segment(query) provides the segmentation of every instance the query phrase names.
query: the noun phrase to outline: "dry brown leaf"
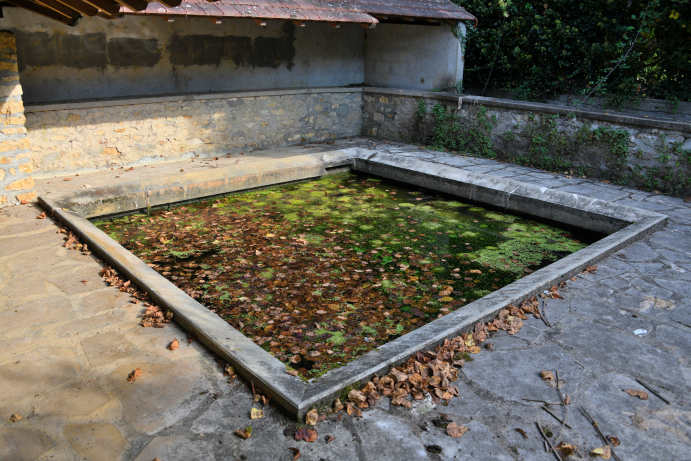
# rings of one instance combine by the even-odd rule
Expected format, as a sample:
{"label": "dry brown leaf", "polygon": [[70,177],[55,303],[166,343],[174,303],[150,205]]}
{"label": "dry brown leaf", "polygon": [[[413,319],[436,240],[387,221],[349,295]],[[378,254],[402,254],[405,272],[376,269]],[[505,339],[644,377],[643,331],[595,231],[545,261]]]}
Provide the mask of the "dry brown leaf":
{"label": "dry brown leaf", "polygon": [[627,389],[627,393],[633,397],[637,397],[642,400],[647,400],[650,396],[645,392],[641,390],[633,389]]}
{"label": "dry brown leaf", "polygon": [[297,430],[295,436],[295,440],[299,441],[303,440],[307,442],[314,442],[317,438],[318,434],[316,429],[310,428],[304,428],[304,427]]}
{"label": "dry brown leaf", "polygon": [[263,410],[260,410],[256,408],[252,408],[251,411],[250,417],[252,420],[259,419],[263,418],[264,415]]}
{"label": "dry brown leaf", "polygon": [[15,413],[11,415],[10,420],[13,423],[22,419],[22,416],[17,413]]}
{"label": "dry brown leaf", "polygon": [[331,435],[327,435],[325,439],[327,444],[336,439],[335,438],[335,437]]}
{"label": "dry brown leaf", "polygon": [[299,459],[301,455],[300,452],[301,451],[297,448],[292,447],[288,447],[294,454],[293,461],[295,461]]}
{"label": "dry brown leaf", "polygon": [[562,456],[567,457],[572,455],[577,451],[577,447],[575,445],[571,444],[567,444],[563,442],[561,442],[554,448],[560,450],[562,454]]}
{"label": "dry brown leaf", "polygon": [[348,394],[348,399],[359,406],[360,406],[366,402],[367,397],[361,392],[353,389]]}
{"label": "dry brown leaf", "polygon": [[343,409],[344,407],[340,400],[340,399],[337,398],[334,403],[334,408],[333,406],[334,412],[337,412]]}
{"label": "dry brown leaf", "polygon": [[313,426],[315,426],[317,423],[319,415],[316,409],[312,409],[306,414],[305,419],[306,424]]}
{"label": "dry brown leaf", "polygon": [[286,373],[292,376],[293,376],[297,377],[299,373],[298,372],[297,370],[286,370]]}
{"label": "dry brown leaf", "polygon": [[129,374],[127,380],[131,382],[133,382],[141,376],[142,372],[143,371],[139,368],[137,368]]}
{"label": "dry brown leaf", "polygon": [[38,215],[37,214],[37,219],[44,219],[46,218],[46,214],[47,213],[43,212]]}
{"label": "dry brown leaf", "polygon": [[553,381],[555,378],[554,374],[552,372],[543,370],[543,371],[540,372],[541,379],[548,381]]}
{"label": "dry brown leaf", "polygon": [[611,457],[611,450],[610,446],[606,445],[601,447],[596,448],[591,451],[591,455],[598,456],[599,456],[603,459],[610,459]]}
{"label": "dry brown leaf", "polygon": [[621,442],[620,441],[617,437],[611,435],[607,435],[606,438],[610,443],[611,445],[615,447],[619,446]]}
{"label": "dry brown leaf", "polygon": [[179,348],[179,343],[177,339],[175,339],[169,344],[168,348],[169,350],[174,351]]}
{"label": "dry brown leaf", "polygon": [[459,438],[463,436],[463,434],[469,430],[469,428],[465,426],[460,425],[460,427],[456,422],[452,422],[447,425],[446,431],[447,430],[448,435],[454,438]]}
{"label": "dry brown leaf", "polygon": [[239,429],[235,431],[235,434],[239,436],[240,438],[244,439],[248,439],[251,435],[252,431],[252,427],[249,427],[243,430]]}
{"label": "dry brown leaf", "polygon": [[348,401],[345,405],[346,405],[346,411],[349,416],[355,416],[362,417],[362,413],[360,409],[356,406],[351,405]]}
{"label": "dry brown leaf", "polygon": [[515,428],[515,431],[519,432],[524,438],[524,439],[528,439],[528,437],[524,430],[520,428]]}

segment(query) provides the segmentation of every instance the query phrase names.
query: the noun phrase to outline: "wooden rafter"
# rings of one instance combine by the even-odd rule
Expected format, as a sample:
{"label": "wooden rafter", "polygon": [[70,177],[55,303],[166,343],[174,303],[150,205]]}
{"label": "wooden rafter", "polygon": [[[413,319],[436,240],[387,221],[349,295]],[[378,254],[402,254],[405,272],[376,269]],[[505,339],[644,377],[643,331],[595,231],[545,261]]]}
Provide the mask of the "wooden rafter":
{"label": "wooden rafter", "polygon": [[98,9],[89,4],[84,2],[80,0],[56,0],[60,3],[84,15],[89,16],[94,16],[98,13]]}
{"label": "wooden rafter", "polygon": [[84,0],[93,6],[112,16],[118,15],[120,10],[120,5],[116,2],[112,0]]}
{"label": "wooden rafter", "polygon": [[147,6],[148,6],[148,2],[144,0],[118,0],[118,3],[134,11],[141,11],[146,10]]}
{"label": "wooden rafter", "polygon": [[76,26],[82,16],[78,13],[74,13],[67,15],[59,13],[54,10],[28,0],[8,0],[8,2],[14,5],[44,16],[70,26]]}
{"label": "wooden rafter", "polygon": [[183,0],[160,0],[158,1],[166,6],[173,8],[178,6],[181,5],[182,1]]}

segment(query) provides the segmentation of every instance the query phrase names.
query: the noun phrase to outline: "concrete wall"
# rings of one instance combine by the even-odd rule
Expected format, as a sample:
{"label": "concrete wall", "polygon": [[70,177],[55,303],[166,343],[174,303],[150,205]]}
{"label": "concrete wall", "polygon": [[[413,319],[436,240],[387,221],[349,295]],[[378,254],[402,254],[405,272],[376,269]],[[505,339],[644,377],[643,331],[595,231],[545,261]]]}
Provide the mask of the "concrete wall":
{"label": "concrete wall", "polygon": [[19,82],[15,38],[11,32],[5,31],[0,31],[0,207],[22,201],[30,201],[36,199],[36,193],[32,191],[34,184],[31,165],[29,161],[29,150],[30,144],[25,127],[24,107],[22,100],[22,88]]}
{"label": "concrete wall", "polygon": [[[603,112],[578,111],[573,118],[567,109],[550,105],[472,96],[459,96],[429,92],[366,88],[363,97],[363,134],[393,140],[426,144],[431,142],[435,121],[430,109],[437,104],[447,105],[447,110],[456,115],[462,131],[459,135],[488,142],[479,155],[540,167],[544,165],[563,165],[557,172],[606,180],[620,184],[687,197],[691,194],[691,123],[679,121],[619,115]],[[606,135],[599,138],[595,131],[600,127],[615,130],[624,130],[628,137],[628,153],[615,150]],[[425,103],[427,113],[422,119],[417,116],[418,105],[421,100]],[[550,138],[545,150],[536,147],[536,139]],[[561,122],[555,130],[550,124],[556,116]]]}
{"label": "concrete wall", "polygon": [[364,48],[365,30],[358,25],[347,25],[334,29],[326,24],[310,23],[303,29],[285,21],[270,21],[264,28],[247,19],[223,20],[222,24],[213,24],[206,18],[176,18],[174,23],[166,23],[159,17],[140,17],[128,16],[121,20],[108,21],[97,18],[85,18],[75,27],[69,27],[19,8],[4,7],[0,27],[15,32],[18,47],[19,67],[25,102],[31,103],[188,93],[198,93],[277,88],[339,86],[362,83],[364,79]]}
{"label": "concrete wall", "polygon": [[186,100],[176,97],[69,104],[26,106],[26,123],[30,145],[31,164],[37,177],[41,177],[140,164],[170,161],[193,156],[220,156],[229,153],[271,148],[304,142],[360,135],[362,125],[362,90],[333,88],[322,90],[296,90],[244,92],[210,96],[188,96]]}
{"label": "concrete wall", "polygon": [[[462,79],[464,62],[463,53],[459,39],[455,37],[449,25],[444,23],[436,26],[387,24],[380,24],[374,29],[368,29],[365,45],[365,82],[369,85],[380,87],[425,90],[432,90],[453,87]],[[465,25],[459,24],[460,33],[465,34]]]}

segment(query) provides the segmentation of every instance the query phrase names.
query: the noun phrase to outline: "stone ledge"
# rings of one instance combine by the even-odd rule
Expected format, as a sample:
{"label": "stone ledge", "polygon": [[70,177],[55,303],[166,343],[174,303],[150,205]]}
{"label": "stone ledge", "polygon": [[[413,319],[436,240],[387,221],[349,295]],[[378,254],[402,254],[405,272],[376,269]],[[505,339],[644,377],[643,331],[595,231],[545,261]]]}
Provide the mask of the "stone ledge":
{"label": "stone ledge", "polygon": [[613,114],[605,112],[573,110],[545,104],[494,98],[425,91],[367,87],[362,89],[364,94],[376,94],[433,99],[453,102],[457,104],[459,108],[464,104],[481,105],[511,109],[564,115],[575,114],[577,118],[599,120],[617,124],[641,126],[653,128],[675,130],[685,132],[691,132],[691,123],[677,121],[661,118],[652,118]]}
{"label": "stone ledge", "polygon": [[194,93],[177,95],[133,98],[96,101],[72,102],[53,104],[25,104],[24,109],[25,113],[29,113],[64,110],[73,110],[144,104],[152,104],[189,101],[197,101],[221,99],[293,95],[335,93],[362,93],[362,88],[324,87],[310,88],[276,89],[264,90],[252,90],[216,93]]}

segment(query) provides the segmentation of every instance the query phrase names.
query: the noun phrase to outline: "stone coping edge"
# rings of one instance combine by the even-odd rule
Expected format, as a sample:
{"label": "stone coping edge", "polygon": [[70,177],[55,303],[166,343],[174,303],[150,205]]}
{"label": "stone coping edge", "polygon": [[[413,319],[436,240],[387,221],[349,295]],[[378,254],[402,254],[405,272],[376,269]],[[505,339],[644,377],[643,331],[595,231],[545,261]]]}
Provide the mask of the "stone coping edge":
{"label": "stone coping edge", "polygon": [[279,96],[306,94],[345,93],[362,93],[362,87],[349,88],[345,87],[314,87],[312,88],[297,88],[254,90],[244,90],[224,92],[204,93],[191,93],[175,95],[151,96],[134,97],[95,101],[36,104],[25,104],[23,112],[28,113],[65,110],[79,110],[96,108],[145,104],[150,104],[221,99]]}
{"label": "stone coping edge", "polygon": [[[192,333],[213,352],[234,366],[241,375],[269,393],[294,418],[301,420],[309,409],[328,405],[348,385],[362,384],[374,375],[386,372],[420,350],[431,349],[445,340],[471,330],[477,323],[490,320],[508,304],[517,303],[575,275],[586,267],[606,257],[664,225],[667,217],[657,213],[621,206],[624,215],[638,218],[636,222],[625,226],[620,223],[618,230],[595,243],[420,328],[382,346],[337,369],[332,370],[314,382],[306,383],[287,374],[284,364],[186,294],[76,212],[64,209],[51,198],[39,197],[39,201],[48,211],[86,241],[93,251],[152,296],[156,303],[173,311],[175,321]],[[392,154],[380,154],[359,148],[353,169],[397,180],[414,177],[418,168],[420,177],[411,183],[446,192],[451,184],[463,192],[462,181],[450,179],[454,172],[462,180],[472,181],[467,191],[487,190],[483,194],[465,197],[475,200],[491,199],[490,188],[477,184],[483,180],[505,187],[495,187],[495,198],[504,198],[506,208],[512,210],[515,203],[522,203],[517,199],[505,200],[515,181],[480,174],[419,159],[412,163],[395,164]],[[598,214],[596,210],[611,212],[608,207],[594,205],[594,199],[572,201],[570,208],[581,209],[590,214]],[[561,206],[556,200],[575,195],[551,190],[555,195],[545,197],[544,202]],[[542,188],[526,184],[528,188],[515,197],[543,194]],[[431,179],[439,169],[446,170],[434,188]]]}
{"label": "stone coping edge", "polygon": [[687,132],[691,132],[691,123],[661,118],[653,118],[621,114],[615,114],[599,111],[575,110],[547,104],[496,98],[427,91],[384,88],[364,87],[363,93],[403,96],[450,101],[456,103],[459,109],[465,104],[490,106],[511,109],[565,115],[574,114],[577,118],[599,120],[617,124],[641,126],[659,129],[666,129]]}

